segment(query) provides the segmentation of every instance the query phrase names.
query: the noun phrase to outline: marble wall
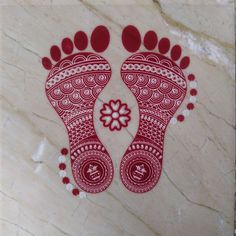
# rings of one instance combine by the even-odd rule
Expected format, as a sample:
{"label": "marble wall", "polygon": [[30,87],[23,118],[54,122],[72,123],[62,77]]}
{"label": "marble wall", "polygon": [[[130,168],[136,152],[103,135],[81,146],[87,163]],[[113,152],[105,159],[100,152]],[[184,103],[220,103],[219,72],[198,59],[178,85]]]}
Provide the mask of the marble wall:
{"label": "marble wall", "polygon": [[[1,95],[1,189],[0,194],[1,200],[0,233],[5,236],[65,236],[187,236],[232,236],[234,231],[234,131],[234,85],[234,0],[101,0],[97,1],[55,0],[1,0]],[[41,58],[48,55],[50,46],[61,41],[62,37],[72,37],[76,31],[83,30],[89,33],[99,24],[104,24],[109,28],[111,36],[110,46],[102,55],[109,60],[113,70],[112,79],[96,102],[95,113],[95,125],[99,136],[112,157],[115,169],[115,176],[111,186],[105,192],[94,195],[88,194],[86,199],[80,199],[72,196],[59,181],[57,158],[62,147],[68,147],[68,140],[66,130],[61,121],[52,109],[45,95],[44,86],[47,73],[41,66]],[[136,132],[138,125],[138,108],[134,97],[120,79],[120,65],[130,54],[123,49],[121,41],[121,34],[123,27],[129,24],[137,25],[143,35],[149,29],[155,30],[159,37],[169,37],[172,43],[177,43],[183,46],[184,54],[191,56],[191,65],[188,69],[196,75],[199,93],[196,108],[184,122],[168,127],[165,139],[165,156],[162,176],[156,188],[145,194],[135,194],[126,190],[119,179],[119,165],[121,158]],[[103,127],[99,120],[99,112],[103,103],[113,99],[120,98],[132,108],[132,120],[127,129],[112,133]]]}

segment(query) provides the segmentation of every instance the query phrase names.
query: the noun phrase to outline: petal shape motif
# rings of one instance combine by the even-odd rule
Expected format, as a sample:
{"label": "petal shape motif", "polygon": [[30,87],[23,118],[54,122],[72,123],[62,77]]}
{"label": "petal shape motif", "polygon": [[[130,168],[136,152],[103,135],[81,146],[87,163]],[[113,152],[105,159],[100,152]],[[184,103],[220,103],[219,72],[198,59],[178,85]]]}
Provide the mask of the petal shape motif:
{"label": "petal shape motif", "polygon": [[100,115],[101,114],[100,120],[103,124],[104,127],[107,127],[111,130],[109,131],[113,131],[117,130],[117,131],[121,130],[122,127],[127,127],[128,125],[128,123],[131,119],[130,115],[131,111],[128,107],[126,103],[122,103],[120,99],[116,100],[111,100],[107,103],[105,103],[104,102],[103,107],[100,111]]}
{"label": "petal shape motif", "polygon": [[104,107],[101,111],[101,113],[105,115],[110,114],[112,114],[112,110],[110,106],[108,104],[104,104]]}

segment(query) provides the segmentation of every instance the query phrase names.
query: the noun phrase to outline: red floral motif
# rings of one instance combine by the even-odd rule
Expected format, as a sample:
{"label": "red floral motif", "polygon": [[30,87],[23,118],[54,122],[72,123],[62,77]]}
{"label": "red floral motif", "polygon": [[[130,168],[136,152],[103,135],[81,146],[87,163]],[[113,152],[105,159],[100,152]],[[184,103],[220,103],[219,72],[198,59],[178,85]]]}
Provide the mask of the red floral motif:
{"label": "red floral motif", "polygon": [[122,103],[119,99],[115,101],[114,100],[110,100],[109,103],[105,103],[104,102],[103,107],[100,111],[101,114],[100,121],[102,121],[104,127],[109,127],[110,131],[121,130],[122,127],[126,127],[128,126],[128,122],[131,120],[130,115],[131,111],[128,107],[126,103]]}

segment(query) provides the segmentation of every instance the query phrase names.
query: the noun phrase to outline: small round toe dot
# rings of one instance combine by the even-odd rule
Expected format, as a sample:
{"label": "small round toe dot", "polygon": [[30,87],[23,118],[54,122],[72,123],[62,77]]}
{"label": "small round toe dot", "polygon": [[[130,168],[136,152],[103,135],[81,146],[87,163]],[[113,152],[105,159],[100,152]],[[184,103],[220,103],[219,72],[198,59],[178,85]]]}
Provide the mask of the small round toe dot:
{"label": "small round toe dot", "polygon": [[73,51],[73,44],[72,40],[68,38],[64,38],[62,41],[62,49],[65,54],[71,54]]}
{"label": "small round toe dot", "polygon": [[160,53],[165,54],[169,51],[170,47],[170,42],[168,38],[163,38],[159,41],[158,48]]}
{"label": "small round toe dot", "polygon": [[189,110],[193,110],[194,108],[194,104],[192,103],[188,103],[187,106],[188,111]]}
{"label": "small round toe dot", "polygon": [[126,49],[127,51],[131,52],[135,52],[140,48],[141,42],[141,36],[137,28],[131,25],[129,25],[125,27],[122,33],[122,41],[123,45]]}
{"label": "small round toe dot", "polygon": [[64,185],[65,184],[68,184],[70,181],[68,177],[63,177],[62,181]]}
{"label": "small round toe dot", "polygon": [[88,38],[86,34],[82,31],[79,31],[75,34],[74,39],[74,43],[77,49],[80,50],[85,50],[87,48],[88,42]]}
{"label": "small round toe dot", "polygon": [[62,148],[61,151],[62,156],[63,155],[67,155],[68,153],[68,149],[66,148]]}
{"label": "small round toe dot", "polygon": [[191,81],[195,80],[195,76],[193,74],[189,74],[188,76],[188,80]]}
{"label": "small round toe dot", "polygon": [[72,194],[75,196],[79,195],[80,192],[79,189],[75,188],[72,190]]}
{"label": "small round toe dot", "polygon": [[45,69],[50,70],[52,68],[52,64],[50,59],[46,57],[45,57],[43,58],[42,59],[42,64]]}
{"label": "small round toe dot", "polygon": [[145,49],[152,50],[156,47],[158,40],[156,33],[153,31],[149,31],[145,34],[144,39],[144,46],[147,48]]}
{"label": "small round toe dot", "polygon": [[196,89],[192,89],[191,88],[190,93],[192,96],[196,96],[197,94],[197,90]]}
{"label": "small round toe dot", "polygon": [[178,115],[177,118],[178,121],[183,122],[184,120],[184,115]]}
{"label": "small round toe dot", "polygon": [[190,62],[190,59],[187,55],[186,57],[184,57],[181,59],[180,66],[181,69],[185,69],[189,66]]}
{"label": "small round toe dot", "polygon": [[64,163],[60,163],[59,166],[60,171],[61,170],[65,170],[66,168],[66,164]]}
{"label": "small round toe dot", "polygon": [[91,37],[91,45],[93,49],[97,52],[101,52],[105,51],[109,44],[110,40],[110,35],[108,30],[105,26],[101,25],[99,26],[97,26],[93,31]]}

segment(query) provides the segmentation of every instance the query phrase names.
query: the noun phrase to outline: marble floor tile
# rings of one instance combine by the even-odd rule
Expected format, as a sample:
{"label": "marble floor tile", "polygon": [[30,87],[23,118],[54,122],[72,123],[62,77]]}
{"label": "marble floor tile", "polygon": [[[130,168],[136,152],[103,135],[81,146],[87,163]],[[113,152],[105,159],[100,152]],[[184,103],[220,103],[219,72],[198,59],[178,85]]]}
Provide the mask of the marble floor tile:
{"label": "marble floor tile", "polygon": [[[235,72],[234,4],[233,0],[111,0],[86,1],[68,0],[2,0],[0,3],[1,49],[0,57],[1,67],[1,185],[0,193],[1,201],[0,235],[13,236],[145,236],[232,236],[234,231],[235,143]],[[58,156],[62,147],[69,147],[66,129],[45,96],[45,81],[48,74],[41,65],[41,58],[48,55],[51,45],[60,43],[63,37],[72,37],[79,29],[89,33],[99,24],[106,25],[109,29],[111,37],[110,45],[102,56],[108,59],[112,69],[112,78],[96,101],[94,115],[95,127],[99,137],[112,157],[115,173],[113,181],[107,190],[98,194],[88,194],[86,200],[75,197],[65,189],[58,175]],[[129,24],[137,25],[142,35],[149,29],[156,30],[159,38],[168,36],[173,44],[181,44],[184,55],[190,55],[191,64],[187,71],[195,74],[198,85],[198,92],[196,108],[184,122],[168,126],[165,139],[163,171],[159,182],[153,190],[144,194],[136,194],[128,191],[121,182],[119,175],[119,166],[122,157],[138,129],[139,113],[137,102],[120,77],[120,65],[131,54],[124,50],[121,40],[122,29]],[[131,121],[128,127],[120,131],[112,132],[105,128],[99,120],[100,112],[104,102],[120,98],[131,108]],[[185,101],[178,110],[183,111],[186,105]],[[92,51],[90,44],[87,51]]]}

